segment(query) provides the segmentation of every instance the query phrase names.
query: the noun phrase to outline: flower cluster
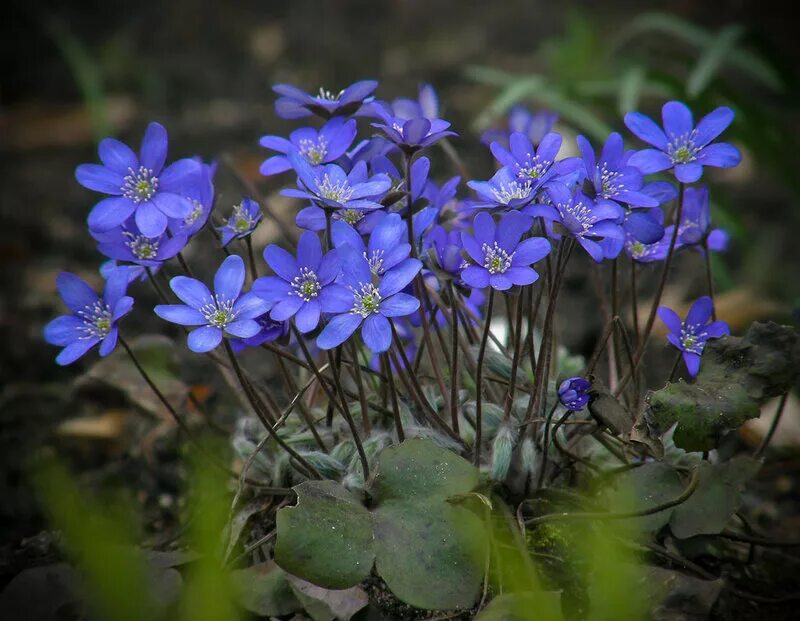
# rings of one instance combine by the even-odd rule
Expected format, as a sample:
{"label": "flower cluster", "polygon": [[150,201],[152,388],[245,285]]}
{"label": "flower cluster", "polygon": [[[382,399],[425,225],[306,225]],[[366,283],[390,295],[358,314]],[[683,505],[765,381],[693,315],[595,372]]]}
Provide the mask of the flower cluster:
{"label": "flower cluster", "polygon": [[[665,262],[665,274],[674,253],[693,248],[703,260],[729,246],[727,233],[711,225],[708,187],[696,185],[706,167],[734,167],[741,157],[734,146],[715,141],[733,120],[732,110],[720,107],[695,124],[690,110],[681,102],[669,102],[662,107],[663,128],[641,113],[630,113],[623,120],[633,135],[650,145],[642,150],[626,148],[624,135],[614,131],[597,150],[583,135],[571,146],[556,130],[556,115],[513,107],[507,129],[490,130],[481,137],[497,163],[489,180],[466,180],[472,196],[460,196],[460,176],[439,182],[431,176],[431,152],[457,135],[440,115],[438,98],[431,85],[422,85],[416,99],[376,100],[377,82],[362,80],[336,93],[323,89],[312,95],[290,85],[275,85],[275,110],[279,117],[307,122],[287,136],[264,135],[259,142],[270,153],[259,170],[266,178],[287,175],[283,195],[299,201],[295,222],[303,230],[295,250],[271,243],[262,252],[271,274],[259,277],[252,235],[264,216],[259,202],[244,196],[223,219],[214,215],[216,166],[191,157],[167,164],[168,138],[163,125],[150,123],[138,153],[111,137],[99,143],[100,164],[79,165],[75,176],[84,187],[106,195],[88,214],[88,228],[100,252],[112,261],[104,265],[105,293],[100,298],[74,275],[59,276],[58,289],[72,313],[47,325],[46,340],[63,347],[58,363],[69,364],[98,343],[103,356],[115,348],[119,321],[133,306],[126,287],[140,279],[154,279],[168,260],[184,273],[169,280],[169,288],[180,303],[165,298],[154,310],[159,317],[186,328],[191,351],[210,352],[226,340],[232,353],[274,342],[312,356],[305,341],[313,342],[315,351],[341,348],[358,332],[378,368],[404,369],[420,352],[421,331],[428,348],[445,342],[442,331],[463,329],[472,341],[480,340],[483,359],[495,293],[510,293],[520,314],[534,310],[523,303],[534,286],[548,291],[544,329],[551,331],[557,296],[573,248],[580,247],[596,264],[626,256],[635,264]],[[658,313],[670,330],[669,341],[682,352],[690,375],[696,375],[705,341],[727,334],[727,325],[711,320],[712,299],[700,298],[684,322],[663,306]],[[182,252],[204,228],[211,228],[226,256],[208,287],[190,272]],[[574,410],[586,405],[588,381],[577,376],[562,383],[557,392],[563,407]],[[252,274],[250,281],[241,252],[247,251]],[[669,219],[663,205],[675,204]],[[543,266],[548,277],[539,283]],[[581,156],[561,156],[565,150]]]}

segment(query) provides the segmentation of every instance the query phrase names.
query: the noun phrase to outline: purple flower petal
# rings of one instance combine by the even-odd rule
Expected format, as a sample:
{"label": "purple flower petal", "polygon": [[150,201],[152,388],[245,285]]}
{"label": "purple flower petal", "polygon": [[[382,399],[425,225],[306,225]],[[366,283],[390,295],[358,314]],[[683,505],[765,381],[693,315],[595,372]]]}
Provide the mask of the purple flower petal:
{"label": "purple flower petal", "polygon": [[120,225],[124,222],[133,214],[136,209],[136,204],[128,198],[120,196],[111,196],[100,201],[94,206],[87,219],[88,226],[91,230],[101,232],[110,230]]}
{"label": "purple flower petal", "polygon": [[128,174],[130,170],[137,170],[139,166],[138,158],[134,152],[125,144],[115,139],[109,138],[105,138],[99,143],[98,152],[101,160],[106,167],[124,176]]}
{"label": "purple flower petal", "polygon": [[99,298],[96,292],[84,281],[74,274],[67,272],[62,272],[57,276],[56,283],[57,290],[65,305],[72,311],[76,313],[83,310],[87,307],[95,304]]}
{"label": "purple flower petal", "polygon": [[413,145],[419,144],[427,136],[431,129],[431,123],[428,119],[420,118],[412,119],[404,123],[402,133],[405,143]]}
{"label": "purple flower petal", "polygon": [[197,353],[204,353],[213,350],[221,343],[223,336],[223,331],[219,328],[211,326],[203,326],[190,332],[187,340],[189,349]]}
{"label": "purple flower petal", "polygon": [[708,144],[722,133],[732,123],[734,116],[733,109],[723,106],[716,109],[701,119],[697,125],[695,137],[695,145],[702,147]]}
{"label": "purple flower petal", "polygon": [[364,320],[361,330],[361,336],[364,342],[373,353],[381,353],[387,351],[391,345],[392,337],[392,332],[389,320],[382,315],[377,313],[371,315]]}
{"label": "purple flower petal", "polygon": [[84,333],[82,330],[84,323],[77,317],[73,315],[62,315],[49,322],[44,328],[43,334],[46,342],[53,345],[66,346],[80,338]]}
{"label": "purple flower petal", "polygon": [[704,166],[728,168],[737,166],[741,160],[741,154],[739,150],[732,145],[725,143],[716,143],[707,146],[698,153],[696,162]]}
{"label": "purple flower petal", "polygon": [[695,377],[699,371],[701,360],[700,355],[694,353],[683,351],[683,359],[686,365],[688,373],[691,377]]}
{"label": "purple flower petal", "polygon": [[539,261],[549,254],[551,247],[550,243],[547,239],[539,237],[534,237],[522,241],[516,249],[512,258],[512,266],[517,267],[528,266]]}
{"label": "purple flower petal", "polygon": [[81,357],[99,342],[98,338],[94,337],[88,339],[76,341],[67,346],[60,352],[56,358],[56,363],[61,366],[65,366],[70,364]]}
{"label": "purple flower petal", "polygon": [[345,313],[333,317],[320,333],[316,341],[317,347],[323,350],[328,350],[336,347],[346,341],[358,327],[362,321],[362,317],[354,313]]}
{"label": "purple flower petal", "polygon": [[167,305],[158,305],[154,307],[155,314],[164,320],[181,325],[196,326],[207,325],[209,321],[197,310],[189,306],[181,304],[171,304]]}
{"label": "purple flower petal", "polygon": [[232,310],[234,315],[238,320],[247,319],[255,319],[263,315],[270,310],[272,303],[261,298],[252,291],[241,296],[235,303]]}
{"label": "purple flower petal", "polygon": [[125,296],[118,300],[116,304],[112,308],[112,322],[116,322],[131,311],[134,304],[133,298],[129,296]]}
{"label": "purple flower petal", "polygon": [[410,258],[405,260],[392,269],[385,273],[378,287],[381,297],[386,298],[404,289],[414,278],[419,272],[422,267],[422,263],[416,259]]}
{"label": "purple flower petal", "polygon": [[705,327],[704,330],[708,338],[720,338],[730,334],[730,327],[725,321],[717,320]]}
{"label": "purple flower petal", "polygon": [[198,280],[184,276],[176,276],[170,280],[170,287],[177,297],[186,304],[191,307],[198,310],[205,305],[213,302],[213,298],[209,290],[203,283]]}
{"label": "purple flower petal", "polygon": [[501,219],[497,226],[495,234],[495,240],[501,248],[510,253],[515,249],[521,238],[528,230],[532,223],[529,217],[524,215],[517,211],[512,211],[505,214]]}
{"label": "purple flower petal", "polygon": [[285,321],[295,315],[304,304],[304,300],[298,296],[291,295],[278,302],[272,309],[270,312],[270,317],[276,321]]}
{"label": "purple flower petal", "polygon": [[665,133],[670,137],[674,137],[687,136],[694,128],[694,124],[691,110],[683,103],[679,101],[669,101],[662,106],[662,120]]}
{"label": "purple flower petal", "polygon": [[124,182],[123,175],[105,166],[94,164],[81,164],[76,168],[75,173],[76,180],[85,188],[107,194],[116,195],[122,195],[122,187]]}
{"label": "purple flower petal", "polygon": [[395,317],[408,315],[418,310],[420,306],[419,300],[413,296],[403,293],[398,293],[380,302],[380,313],[387,317]]}
{"label": "purple flower petal", "polygon": [[136,225],[144,236],[153,238],[162,236],[167,227],[168,223],[168,219],[151,201],[146,201],[139,204],[135,214],[135,221]]}
{"label": "purple flower petal", "polygon": [[644,174],[650,174],[662,171],[671,168],[673,164],[671,159],[664,152],[654,149],[643,149],[634,153],[628,161],[628,164],[637,168]]}
{"label": "purple flower petal", "polygon": [[158,192],[152,199],[152,201],[160,211],[170,218],[179,219],[183,219],[190,215],[194,208],[191,202],[186,198],[177,194],[166,192]]}
{"label": "purple flower petal", "polygon": [[674,169],[675,177],[680,181],[684,183],[692,183],[700,179],[702,175],[702,164],[696,162],[685,164],[676,164]]}
{"label": "purple flower petal", "polygon": [[473,236],[463,232],[461,234],[461,239],[463,247],[472,260],[481,265],[483,265],[485,258],[484,253],[481,246]]}
{"label": "purple flower petal", "polygon": [[317,234],[309,231],[307,231],[302,234],[298,243],[297,256],[297,263],[299,268],[307,268],[316,273],[322,259],[322,251],[320,241]]}
{"label": "purple flower petal", "polygon": [[638,112],[628,112],[624,118],[624,123],[632,133],[645,142],[661,150],[667,149],[667,138],[662,129],[650,118],[645,115]]}
{"label": "purple flower petal", "polygon": [[222,263],[215,274],[214,281],[214,291],[218,300],[233,301],[239,297],[245,280],[245,270],[244,263],[241,257],[237,255],[229,255]]}
{"label": "purple flower petal", "polygon": [[316,328],[319,322],[321,309],[318,300],[311,300],[304,303],[295,315],[295,325],[301,333],[306,333]]}
{"label": "purple flower petal", "polygon": [[278,246],[274,245],[270,245],[264,251],[264,256],[265,260],[272,270],[282,278],[289,282],[300,276],[300,272],[296,260],[289,252]]}
{"label": "purple flower petal", "polygon": [[112,353],[116,346],[118,339],[118,328],[114,325],[109,332],[101,342],[99,349],[99,354],[101,357],[105,357]]}
{"label": "purple flower petal", "polygon": [[153,171],[156,176],[161,172],[167,155],[168,141],[166,129],[160,124],[156,122],[151,122],[147,128],[141,145],[140,154],[140,161],[141,165]]}
{"label": "purple flower petal", "polygon": [[694,302],[688,311],[685,323],[691,326],[703,326],[708,322],[712,314],[713,308],[713,302],[709,296],[702,296]]}
{"label": "purple flower petal", "polygon": [[504,276],[508,278],[513,285],[520,286],[528,285],[533,283],[537,280],[539,276],[537,272],[529,267],[511,267],[504,272]]}
{"label": "purple flower petal", "polygon": [[265,160],[261,165],[259,169],[260,174],[264,176],[269,176],[281,173],[291,169],[291,165],[287,157],[280,155],[276,155]]}
{"label": "purple flower petal", "polygon": [[486,288],[489,284],[489,272],[483,267],[473,265],[465,268],[461,273],[461,279],[469,286],[478,289]]}
{"label": "purple flower petal", "polygon": [[493,289],[502,291],[510,289],[513,285],[512,280],[504,273],[498,273],[494,274],[490,274],[489,279],[489,284]]}
{"label": "purple flower petal", "polygon": [[322,311],[330,313],[341,313],[349,311],[353,306],[354,302],[353,295],[351,291],[342,285],[332,284],[322,289],[318,296],[317,300],[319,303]]}
{"label": "purple flower petal", "polygon": [[670,332],[676,335],[680,335],[682,327],[682,321],[675,311],[665,306],[662,306],[657,309],[658,316]]}
{"label": "purple flower petal", "polygon": [[224,329],[224,332],[239,338],[249,338],[254,336],[261,331],[261,325],[256,321],[252,319],[240,319],[227,324]]}
{"label": "purple flower petal", "polygon": [[282,299],[290,294],[293,290],[290,284],[285,280],[277,276],[268,276],[259,278],[253,283],[252,292],[267,302],[275,302]]}

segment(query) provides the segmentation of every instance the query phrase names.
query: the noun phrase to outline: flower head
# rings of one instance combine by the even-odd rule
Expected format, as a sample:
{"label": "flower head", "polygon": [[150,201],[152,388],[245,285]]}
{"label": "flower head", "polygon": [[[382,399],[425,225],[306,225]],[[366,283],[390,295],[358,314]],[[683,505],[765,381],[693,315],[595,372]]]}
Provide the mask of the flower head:
{"label": "flower head", "polygon": [[103,165],[83,164],[76,168],[75,175],[78,182],[86,188],[110,195],[96,204],[88,216],[88,227],[94,231],[106,231],[118,226],[134,214],[137,227],[148,237],[157,237],[165,231],[170,219],[184,219],[192,213],[194,207],[185,194],[195,185],[202,182],[202,168],[199,162],[190,158],[179,160],[164,169],[168,144],[167,131],[159,123],[149,123],[138,156],[126,145],[110,137],[101,141],[98,152]]}
{"label": "flower head", "polygon": [[466,184],[478,195],[477,200],[464,205],[466,209],[498,208],[517,209],[531,203],[537,194],[532,181],[519,179],[509,167],[502,167],[487,181],[470,181]]}
{"label": "flower head", "polygon": [[408,98],[398,98],[391,102],[391,109],[395,117],[401,119],[424,118],[431,120],[437,119],[439,115],[439,106],[438,97],[433,87],[429,84],[423,84],[419,86],[418,94],[418,98],[415,100]]}
{"label": "flower head", "polygon": [[471,262],[461,273],[461,277],[465,284],[471,287],[481,289],[490,286],[496,290],[506,290],[515,285],[530,285],[538,279],[538,273],[529,266],[545,257],[550,251],[550,242],[538,236],[519,241],[530,228],[532,219],[516,211],[511,211],[504,214],[496,226],[491,215],[483,211],[476,215],[473,224],[474,235],[461,232],[461,242]]}
{"label": "flower head", "polygon": [[456,230],[448,231],[440,225],[436,225],[426,234],[424,242],[424,248],[427,252],[429,267],[443,277],[457,279],[457,284],[463,284],[460,277],[462,270],[466,266],[462,254],[464,250],[460,232]]}
{"label": "flower head", "polygon": [[166,232],[153,236],[146,236],[138,228],[133,217],[127,222],[108,231],[101,232],[89,231],[98,243],[97,248],[104,256],[113,259],[152,268],[161,266],[165,261],[174,257],[184,248],[188,241],[186,234],[175,234],[171,236]]}
{"label": "flower head", "polygon": [[334,246],[338,248],[349,245],[362,255],[367,261],[371,271],[376,276],[380,276],[393,268],[410,255],[411,247],[407,240],[407,228],[399,214],[394,213],[385,215],[375,227],[365,245],[361,235],[351,226],[342,220],[332,223],[332,238]]}
{"label": "flower head", "polygon": [[[625,215],[624,210],[614,202],[602,199],[593,200],[577,189],[573,194],[565,184],[554,182],[547,187],[547,195],[551,204],[530,206],[523,212],[544,217],[547,221],[559,223],[590,255],[597,262],[601,262],[607,256],[600,242],[605,239],[623,239],[624,233],[621,224]],[[621,244],[616,251],[621,250]]]}
{"label": "flower head", "polygon": [[216,161],[208,165],[198,158],[194,158],[200,166],[200,172],[196,183],[190,183],[183,191],[184,196],[188,199],[192,206],[192,211],[182,219],[170,219],[169,230],[175,235],[183,235],[190,238],[198,233],[206,225],[214,205],[215,192],[213,182],[217,167]]}
{"label": "flower head", "polygon": [[583,162],[588,181],[592,186],[597,197],[625,204],[631,207],[656,207],[660,204],[657,199],[641,191],[645,184],[642,173],[638,168],[628,165],[627,161],[631,154],[625,153],[622,136],[614,131],[607,139],[600,153],[599,158],[595,158],[595,152],[588,140],[582,136],[578,136],[577,141],[582,154]]}
{"label": "flower head", "polygon": [[721,320],[711,321],[713,310],[713,303],[710,297],[706,296],[697,299],[692,305],[684,321],[672,310],[663,306],[658,309],[658,315],[668,329],[667,339],[675,347],[682,352],[683,358],[690,376],[696,376],[700,367],[701,355],[708,340],[725,336],[730,334],[730,329],[727,323]]}
{"label": "flower head", "polygon": [[267,342],[272,342],[287,336],[289,332],[290,326],[288,321],[278,321],[274,320],[270,317],[268,312],[254,319],[260,325],[260,331],[250,338],[231,339],[231,347],[236,354],[249,347],[258,347]]}
{"label": "flower head", "polygon": [[382,207],[379,201],[382,196],[391,186],[391,181],[386,174],[378,174],[368,177],[366,163],[362,161],[355,164],[350,172],[346,173],[342,168],[334,164],[313,167],[293,149],[288,157],[298,176],[298,189],[287,189],[282,191],[282,195],[310,200],[327,209],[360,211],[378,209]]}
{"label": "flower head", "polygon": [[221,242],[223,246],[227,246],[233,239],[241,239],[251,235],[261,220],[263,216],[260,206],[257,202],[245,196],[239,204],[233,206],[232,213],[229,217],[224,226],[217,229],[221,234]]}
{"label": "flower head", "polygon": [[695,247],[704,253],[706,245],[711,250],[720,252],[726,250],[729,239],[728,234],[722,229],[711,229],[708,188],[704,186],[699,187],[689,187],[684,190],[683,205],[681,220],[678,231],[678,243],[683,247]]}
{"label": "flower head", "polygon": [[509,150],[498,143],[493,143],[490,148],[495,158],[522,184],[528,184],[534,193],[546,183],[575,171],[580,167],[581,161],[577,158],[567,158],[559,161],[555,161],[562,144],[562,138],[560,134],[552,132],[544,136],[538,148],[534,146],[529,137],[522,133],[512,133],[509,139]]}
{"label": "flower head", "polygon": [[406,118],[396,116],[391,107],[387,104],[376,103],[373,108],[377,117],[380,118],[381,122],[371,124],[383,132],[387,139],[407,153],[411,153],[427,147],[444,138],[457,135],[454,131],[449,131],[450,123],[441,119],[435,118],[431,119],[422,117]]}
{"label": "flower head", "polygon": [[45,342],[63,347],[55,361],[60,365],[69,365],[99,343],[99,352],[101,356],[106,356],[114,350],[118,339],[117,322],[131,311],[134,299],[126,295],[129,278],[128,270],[113,270],[109,275],[101,298],[87,283],[74,274],[66,272],[59,274],[56,281],[58,293],[72,314],[60,316],[48,323],[44,329]]}
{"label": "flower head", "polygon": [[295,87],[284,84],[275,85],[272,90],[280,96],[275,103],[275,109],[278,116],[285,119],[295,119],[307,117],[313,114],[326,119],[337,116],[349,116],[357,113],[364,103],[370,102],[373,98],[372,94],[378,86],[377,81],[368,80],[357,82],[338,92],[327,90],[321,87],[316,95],[311,95]]}
{"label": "flower head", "polygon": [[334,282],[340,273],[340,261],[337,251],[333,250],[323,255],[319,238],[316,233],[306,231],[300,238],[296,258],[279,246],[271,245],[264,250],[264,259],[277,275],[258,278],[253,286],[253,292],[272,306],[270,317],[276,321],[286,321],[293,317],[297,329],[303,333],[309,332],[317,327],[322,312],[336,312],[342,310],[341,299],[347,296],[347,290]]}
{"label": "flower head", "polygon": [[284,172],[293,168],[287,156],[290,150],[295,149],[310,165],[314,166],[333,162],[343,156],[352,143],[356,135],[356,121],[352,119],[348,120],[341,116],[333,118],[324,124],[320,130],[308,127],[297,129],[291,133],[288,140],[278,136],[263,136],[260,140],[261,146],[280,153],[265,160],[260,167],[261,175],[268,176]]}
{"label": "flower head", "polygon": [[669,101],[662,108],[663,130],[650,118],[638,112],[631,112],[625,115],[625,123],[629,130],[642,140],[655,147],[642,150],[632,155],[628,163],[640,169],[642,173],[647,174],[673,169],[677,179],[684,183],[692,183],[701,178],[703,166],[727,168],[737,166],[741,159],[741,153],[733,146],[726,143],[711,143],[730,125],[735,115],[729,107],[720,107],[703,117],[695,127],[691,110],[681,101]]}
{"label": "flower head", "polygon": [[589,400],[589,396],[588,391],[592,384],[586,379],[582,377],[571,377],[560,383],[558,390],[559,403],[569,410],[576,411],[583,409]]}
{"label": "flower head", "polygon": [[216,348],[222,340],[223,334],[238,338],[251,338],[261,330],[261,325],[255,320],[271,308],[269,304],[251,292],[242,294],[245,277],[244,261],[238,255],[230,255],[221,264],[214,277],[214,294],[210,292],[206,285],[196,279],[183,276],[176,276],[170,280],[170,288],[184,304],[157,305],[154,309],[156,314],[167,321],[186,326],[197,326],[188,334],[188,346],[193,352],[203,353]]}
{"label": "flower head", "polygon": [[405,259],[393,268],[378,276],[371,270],[368,259],[351,246],[346,244],[338,248],[342,264],[342,282],[346,289],[340,300],[341,308],[322,330],[316,342],[320,349],[329,350],[345,342],[360,326],[362,340],[373,353],[382,353],[390,347],[392,339],[392,331],[389,318],[406,316],[419,310],[419,302],[416,298],[401,291],[414,279],[423,264],[416,259]]}

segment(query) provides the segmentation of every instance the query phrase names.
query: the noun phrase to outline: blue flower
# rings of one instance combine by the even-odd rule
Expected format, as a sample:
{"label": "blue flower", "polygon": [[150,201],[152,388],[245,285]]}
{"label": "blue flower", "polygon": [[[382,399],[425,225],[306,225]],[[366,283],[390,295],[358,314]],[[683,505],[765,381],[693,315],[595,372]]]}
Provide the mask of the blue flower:
{"label": "blue flower", "polygon": [[184,234],[176,234],[172,236],[165,232],[152,237],[143,235],[136,225],[135,219],[131,218],[127,223],[110,230],[102,232],[89,231],[98,243],[97,249],[106,257],[120,261],[124,261],[147,267],[159,267],[163,262],[176,256],[188,244],[188,237]]}
{"label": "blue flower", "polygon": [[450,123],[441,119],[432,119],[417,117],[408,119],[396,116],[389,105],[378,101],[373,108],[377,117],[383,122],[373,123],[373,127],[380,129],[391,142],[407,153],[412,153],[427,147],[444,138],[457,135],[454,131],[449,131]]}
{"label": "blue flower", "polygon": [[185,195],[191,186],[201,181],[201,164],[190,158],[179,160],[164,169],[168,144],[167,133],[164,127],[157,123],[150,123],[147,128],[138,157],[128,146],[114,139],[106,138],[100,142],[98,152],[103,165],[83,164],[76,167],[75,176],[79,183],[89,189],[111,195],[95,205],[88,217],[89,229],[96,231],[106,231],[120,225],[135,213],[136,226],[148,237],[157,237],[166,230],[170,218],[183,219],[192,213],[193,205]]}
{"label": "blue flower", "polygon": [[711,250],[719,252],[726,250],[729,240],[727,232],[721,229],[711,229],[709,201],[709,192],[706,186],[699,187],[687,187],[684,192],[682,214],[678,232],[678,241],[682,247],[694,247],[703,252],[706,245]]}
{"label": "blue flower", "polygon": [[296,259],[288,252],[278,246],[270,245],[264,251],[264,259],[277,275],[258,278],[253,286],[253,292],[272,305],[270,316],[275,321],[285,321],[293,317],[298,331],[305,333],[315,329],[319,322],[321,312],[342,312],[349,308],[349,291],[334,282],[340,273],[340,261],[337,251],[333,250],[323,255],[319,238],[316,233],[306,231],[299,240]]}
{"label": "blue flower", "polygon": [[560,383],[558,390],[559,403],[569,410],[578,411],[584,408],[589,400],[589,396],[588,391],[591,386],[590,382],[586,379],[582,377],[571,377]]}
{"label": "blue flower", "polygon": [[253,336],[248,338],[236,339],[231,339],[230,343],[234,352],[238,353],[249,347],[258,347],[267,342],[272,342],[286,337],[289,332],[290,326],[288,321],[277,321],[272,319],[268,312],[254,319],[260,325],[260,331]]}
{"label": "blue flower", "polygon": [[465,203],[464,209],[468,210],[473,209],[494,208],[517,209],[526,205],[533,201],[536,196],[537,189],[531,180],[522,180],[517,177],[512,170],[507,167],[502,167],[487,181],[470,181],[466,184],[478,194],[478,200]]}
{"label": "blue flower", "polygon": [[465,264],[462,254],[464,250],[460,232],[456,230],[448,231],[440,225],[436,225],[425,235],[424,246],[428,259],[429,266],[442,278],[456,278],[456,284],[463,284],[460,277]]}
{"label": "blue flower", "polygon": [[[365,235],[371,233],[375,226],[385,217],[386,213],[383,209],[374,209],[368,210],[349,208],[332,211],[331,217],[332,221],[342,221],[355,228],[360,234]],[[295,222],[298,227],[308,231],[318,232],[326,230],[326,217],[324,209],[316,205],[311,205],[300,210],[295,218]]]}
{"label": "blue flower", "polygon": [[223,247],[228,245],[234,239],[241,239],[251,235],[261,220],[263,216],[260,206],[257,202],[245,196],[239,204],[233,206],[233,210],[224,226],[216,228],[221,232],[221,242]]}
{"label": "blue flower", "polygon": [[581,162],[578,158],[571,157],[559,161],[555,161],[562,144],[562,136],[552,131],[544,136],[537,149],[524,133],[512,133],[509,140],[510,151],[497,143],[493,143],[490,148],[495,158],[522,184],[528,184],[534,193],[549,181],[576,171],[580,168]]}
{"label": "blue flower", "polygon": [[214,294],[199,280],[183,276],[176,276],[170,280],[170,288],[184,304],[157,305],[153,310],[162,319],[184,326],[198,326],[188,334],[188,346],[193,352],[202,353],[215,349],[221,342],[224,334],[238,338],[251,338],[261,330],[261,325],[255,320],[271,308],[269,304],[253,293],[242,294],[245,277],[244,261],[238,255],[230,255],[222,263],[214,276]]}
{"label": "blue flower", "polygon": [[366,162],[358,162],[348,174],[340,167],[334,164],[313,167],[294,150],[289,153],[289,159],[298,176],[298,189],[285,189],[281,193],[286,196],[311,200],[324,208],[336,210],[371,210],[383,207],[377,200],[392,186],[388,175],[378,174],[368,178]]}
{"label": "blue flower", "polygon": [[183,235],[190,238],[197,234],[207,223],[214,205],[215,194],[213,180],[216,173],[217,163],[206,164],[198,158],[194,158],[200,166],[200,172],[196,183],[191,183],[183,192],[184,196],[189,200],[192,206],[192,211],[184,219],[171,219],[169,223],[169,230],[175,235]]}
{"label": "blue flower", "polygon": [[727,168],[737,166],[741,159],[739,150],[727,143],[711,143],[730,125],[735,115],[729,107],[720,107],[701,119],[695,128],[691,110],[681,101],[669,101],[662,108],[663,131],[651,118],[637,112],[627,113],[624,120],[626,125],[635,135],[655,148],[642,150],[633,155],[627,163],[640,169],[645,175],[674,168],[675,178],[684,183],[692,183],[701,178],[703,166]]}
{"label": "blue flower", "polygon": [[44,339],[50,344],[64,347],[55,360],[60,365],[69,365],[99,343],[99,355],[106,356],[114,350],[118,339],[118,329],[117,324],[121,318],[128,314],[132,308],[134,300],[125,294],[129,283],[129,274],[127,270],[115,270],[109,274],[102,297],[99,297],[87,283],[74,274],[63,272],[57,277],[56,283],[59,295],[72,314],[59,316],[44,327]]}
{"label": "blue flower", "polygon": [[588,140],[583,136],[578,136],[577,142],[581,152],[587,177],[594,190],[597,197],[625,204],[631,207],[656,207],[660,204],[657,199],[642,191],[645,184],[643,176],[639,169],[626,163],[633,153],[625,153],[622,136],[615,132],[610,134],[601,151],[599,158],[595,158],[594,150]]}
{"label": "blue flower", "polygon": [[558,119],[557,113],[545,110],[532,113],[523,106],[517,105],[511,108],[508,118],[508,130],[496,129],[487,130],[481,135],[480,142],[489,147],[494,141],[505,147],[509,146],[510,134],[517,132],[525,134],[534,145],[539,145],[545,136],[550,133]]}
{"label": "blue flower", "polygon": [[658,315],[668,329],[667,340],[681,352],[690,376],[695,377],[700,369],[701,355],[708,340],[722,337],[730,334],[730,329],[727,323],[720,320],[712,322],[713,302],[709,296],[703,296],[695,301],[690,308],[684,322],[673,310],[663,306],[658,309]]}
{"label": "blue flower", "polygon": [[[574,194],[563,184],[558,182],[548,185],[547,194],[551,205],[532,205],[523,212],[536,216],[543,216],[547,221],[560,223],[568,234],[578,242],[597,263],[608,257],[600,241],[607,239],[623,240],[624,232],[621,224],[625,215],[624,210],[616,203],[602,199],[594,201],[577,189]],[[617,253],[621,250],[621,245],[617,245]]]}
{"label": "blue flower", "polygon": [[374,275],[366,258],[351,246],[345,245],[338,249],[341,258],[343,282],[346,286],[348,297],[341,300],[348,306],[348,310],[334,316],[323,329],[316,341],[318,348],[325,350],[332,349],[343,343],[360,327],[362,340],[373,353],[380,353],[389,349],[392,339],[392,331],[388,318],[406,316],[417,311],[420,305],[415,297],[401,292],[419,272],[422,265],[420,261],[410,258],[405,260],[379,277]]}
{"label": "blue flower", "polygon": [[260,145],[281,154],[270,157],[261,164],[260,171],[262,175],[267,176],[284,172],[293,168],[287,156],[292,149],[296,149],[301,156],[311,165],[318,165],[333,162],[343,156],[352,143],[356,135],[356,123],[354,119],[346,120],[342,117],[334,117],[323,125],[319,131],[313,128],[308,127],[297,129],[291,133],[288,140],[278,136],[263,136],[260,140]]}
{"label": "blue flower", "polygon": [[469,257],[476,264],[465,267],[461,273],[462,280],[470,287],[481,289],[490,286],[496,290],[506,290],[515,285],[530,285],[538,279],[538,273],[529,266],[545,257],[550,251],[550,241],[540,237],[532,237],[520,242],[521,237],[529,230],[532,222],[530,218],[514,210],[504,214],[496,226],[491,214],[482,211],[476,215],[473,224],[474,236],[464,232],[461,233],[462,244]]}
{"label": "blue flower", "polygon": [[370,236],[366,245],[360,234],[352,227],[342,220],[332,223],[332,239],[335,247],[339,248],[348,244],[366,259],[372,273],[376,276],[381,276],[396,266],[410,255],[411,247],[407,240],[407,228],[399,214],[394,213],[385,215],[375,227]]}
{"label": "blue flower", "polygon": [[433,87],[429,84],[423,84],[419,87],[418,98],[415,100],[408,98],[399,98],[392,101],[391,106],[392,111],[395,117],[403,119],[424,118],[431,120],[437,119],[439,115],[439,106],[438,97]]}
{"label": "blue flower", "polygon": [[278,116],[285,119],[296,119],[306,117],[314,114],[326,119],[336,116],[349,116],[357,113],[363,104],[372,100],[371,95],[379,84],[375,81],[368,80],[354,83],[336,94],[320,87],[318,94],[313,96],[293,86],[282,84],[275,85],[272,90],[280,96],[275,103],[275,109]]}

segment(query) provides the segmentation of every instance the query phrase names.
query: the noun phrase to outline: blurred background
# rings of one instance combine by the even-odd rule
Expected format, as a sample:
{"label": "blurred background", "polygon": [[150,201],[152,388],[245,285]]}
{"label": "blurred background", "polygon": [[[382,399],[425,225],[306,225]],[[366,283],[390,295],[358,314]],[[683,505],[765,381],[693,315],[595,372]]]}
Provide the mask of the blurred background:
{"label": "blurred background", "polygon": [[[287,134],[292,126],[274,116],[271,85],[283,81],[313,92],[321,86],[335,91],[358,79],[379,79],[378,98],[414,96],[420,82],[432,83],[439,92],[442,114],[462,137],[452,142],[475,179],[490,177],[491,157],[478,138],[487,127],[504,124],[505,112],[516,103],[559,113],[559,129],[569,138],[583,132],[596,143],[612,129],[623,129],[622,115],[633,108],[657,115],[662,102],[675,97],[688,102],[698,117],[723,104],[733,106],[738,117],[726,136],[743,150],[744,162],[736,170],[711,174],[713,219],[732,234],[732,249],[714,262],[721,316],[740,331],[757,318],[796,322],[800,290],[797,232],[800,228],[797,70],[800,54],[795,24],[783,3],[734,0],[710,3],[681,0],[654,2],[594,2],[394,0],[264,2],[259,0],[140,2],[94,1],[50,2],[13,0],[1,9],[0,31],[0,219],[0,458],[4,463],[0,494],[0,586],[36,555],[47,555],[50,543],[35,537],[44,526],[32,497],[24,488],[24,463],[37,446],[54,444],[95,479],[117,478],[129,482],[142,503],[151,508],[151,530],[171,512],[178,476],[157,464],[164,455],[142,455],[125,443],[157,428],[158,412],[137,435],[124,433],[134,422],[130,400],[98,388],[81,375],[92,361],[61,370],[53,362],[56,351],[41,341],[41,326],[60,311],[54,283],[57,272],[69,269],[96,283],[101,259],[85,229],[85,217],[96,198],[74,181],[75,165],[96,160],[95,141],[108,134],[137,145],[148,121],[159,120],[170,132],[170,159],[198,154],[207,159],[223,157],[268,197],[275,216],[291,223],[295,208],[275,196],[286,178],[259,179],[258,166],[265,156],[257,141],[262,134]],[[584,354],[588,334],[599,326],[592,298],[569,301],[565,310],[588,327],[566,344]],[[218,179],[219,205],[226,210],[245,192],[230,168],[223,165]],[[703,291],[701,274],[668,293],[676,305]],[[201,267],[218,256],[194,245],[187,256]],[[277,238],[276,226],[269,221],[259,229],[258,248]],[[128,323],[131,330],[156,323],[143,311]],[[214,392],[198,374],[193,390]],[[442,156],[440,174],[454,174]],[[143,287],[142,308],[154,301]]]}

